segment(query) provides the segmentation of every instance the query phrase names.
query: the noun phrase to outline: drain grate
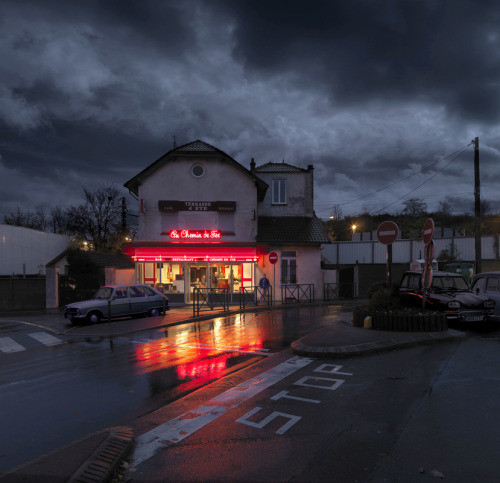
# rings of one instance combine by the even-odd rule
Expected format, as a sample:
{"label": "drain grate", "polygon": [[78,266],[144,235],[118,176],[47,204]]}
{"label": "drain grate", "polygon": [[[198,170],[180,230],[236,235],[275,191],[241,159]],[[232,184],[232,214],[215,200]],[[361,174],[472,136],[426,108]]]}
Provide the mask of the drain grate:
{"label": "drain grate", "polygon": [[103,441],[89,458],[76,472],[67,483],[79,483],[104,482],[108,481],[112,478],[115,471],[131,449],[133,444],[133,432],[131,428],[125,427],[118,427],[114,428],[110,428],[108,437]]}

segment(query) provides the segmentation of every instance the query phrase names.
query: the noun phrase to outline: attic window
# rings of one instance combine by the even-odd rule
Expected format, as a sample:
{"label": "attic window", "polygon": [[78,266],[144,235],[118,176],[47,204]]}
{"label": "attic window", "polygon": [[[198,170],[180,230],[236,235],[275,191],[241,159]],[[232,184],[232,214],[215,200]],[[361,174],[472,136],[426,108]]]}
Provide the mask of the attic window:
{"label": "attic window", "polygon": [[203,176],[205,173],[205,169],[203,165],[199,164],[195,164],[192,168],[192,174],[193,176],[198,178]]}

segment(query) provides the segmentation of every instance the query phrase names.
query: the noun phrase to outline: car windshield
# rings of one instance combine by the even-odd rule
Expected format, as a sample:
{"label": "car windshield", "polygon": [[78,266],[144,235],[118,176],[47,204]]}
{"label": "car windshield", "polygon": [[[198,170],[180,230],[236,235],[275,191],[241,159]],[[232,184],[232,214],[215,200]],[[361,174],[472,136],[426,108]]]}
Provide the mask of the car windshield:
{"label": "car windshield", "polygon": [[113,290],[111,287],[103,287],[99,288],[95,294],[94,293],[93,299],[109,299]]}
{"label": "car windshield", "polygon": [[440,276],[433,277],[432,286],[434,289],[443,290],[469,290],[467,283],[462,277]]}

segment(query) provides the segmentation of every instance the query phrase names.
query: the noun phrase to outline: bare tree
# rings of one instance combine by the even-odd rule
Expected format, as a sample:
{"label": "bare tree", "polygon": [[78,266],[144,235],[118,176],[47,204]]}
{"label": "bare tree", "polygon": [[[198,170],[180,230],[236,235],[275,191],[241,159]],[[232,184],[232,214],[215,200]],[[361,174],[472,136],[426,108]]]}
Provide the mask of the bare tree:
{"label": "bare tree", "polygon": [[3,222],[9,225],[20,226],[37,230],[50,232],[61,234],[66,232],[66,213],[62,208],[58,207],[56,209],[47,213],[43,208],[38,208],[36,212],[37,213],[25,212],[18,208],[16,212],[4,216]]}
{"label": "bare tree", "polygon": [[405,207],[403,210],[403,214],[408,216],[417,217],[427,212],[427,204],[419,199],[417,198],[412,198],[402,202]]}
{"label": "bare tree", "polygon": [[94,191],[83,188],[84,192],[84,202],[77,206],[72,206],[67,210],[68,228],[68,232],[75,237],[83,242],[87,242],[95,251],[105,251],[111,249],[115,245],[120,242],[123,237],[122,212],[122,198],[119,189],[113,185],[103,185]]}

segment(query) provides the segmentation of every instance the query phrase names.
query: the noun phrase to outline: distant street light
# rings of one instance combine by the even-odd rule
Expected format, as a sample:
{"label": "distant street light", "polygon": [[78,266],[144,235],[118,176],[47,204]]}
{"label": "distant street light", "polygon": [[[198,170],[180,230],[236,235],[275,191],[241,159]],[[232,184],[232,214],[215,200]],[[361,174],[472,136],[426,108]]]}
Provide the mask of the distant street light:
{"label": "distant street light", "polygon": [[354,235],[357,226],[358,225],[354,224],[352,226],[352,231]]}

